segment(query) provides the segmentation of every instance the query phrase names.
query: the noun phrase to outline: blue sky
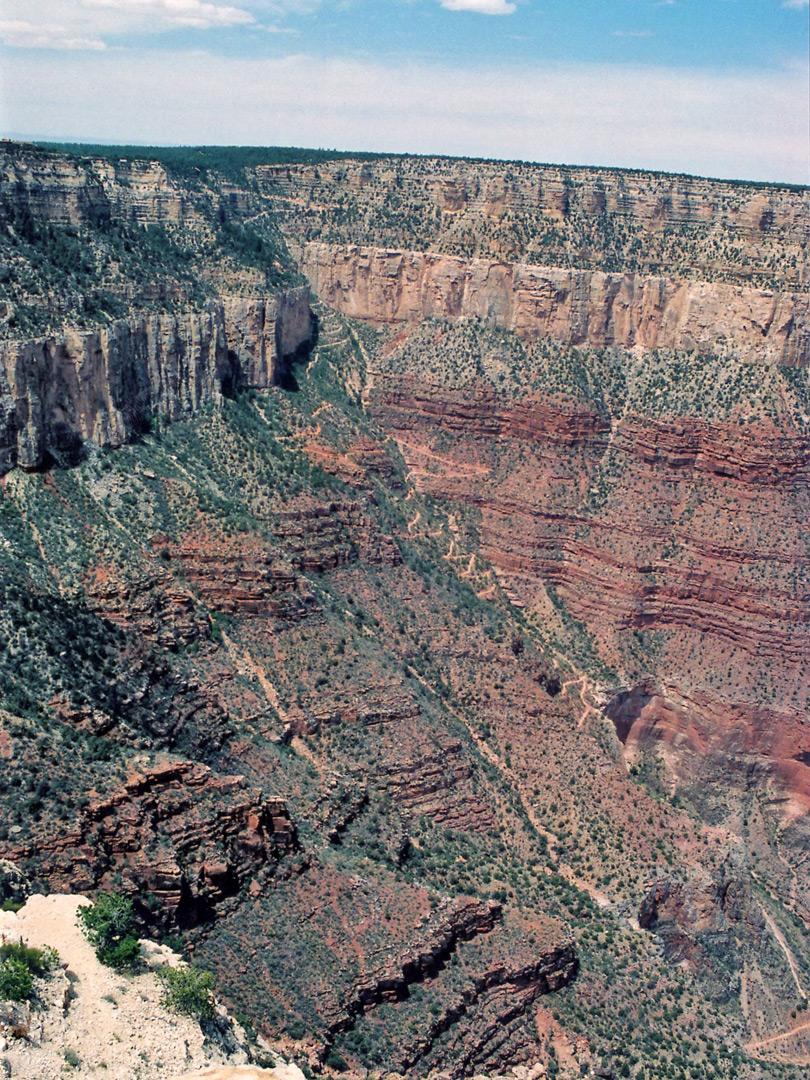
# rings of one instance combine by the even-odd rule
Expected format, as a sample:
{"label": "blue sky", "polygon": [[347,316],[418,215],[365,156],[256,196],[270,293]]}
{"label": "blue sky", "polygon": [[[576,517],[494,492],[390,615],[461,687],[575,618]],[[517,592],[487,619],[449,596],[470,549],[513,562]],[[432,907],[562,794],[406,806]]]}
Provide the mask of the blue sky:
{"label": "blue sky", "polygon": [[0,127],[11,136],[129,142],[289,144],[404,152],[444,153],[625,166],[808,183],[809,107],[808,83],[809,11],[807,0],[35,0],[0,0]]}

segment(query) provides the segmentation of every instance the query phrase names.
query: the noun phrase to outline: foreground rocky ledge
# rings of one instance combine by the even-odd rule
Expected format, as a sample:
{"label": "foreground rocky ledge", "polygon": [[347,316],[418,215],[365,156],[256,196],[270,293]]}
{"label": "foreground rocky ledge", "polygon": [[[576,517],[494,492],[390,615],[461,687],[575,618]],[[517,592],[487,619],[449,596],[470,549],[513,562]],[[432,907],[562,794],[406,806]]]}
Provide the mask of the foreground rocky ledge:
{"label": "foreground rocky ledge", "polygon": [[[0,912],[0,935],[13,940],[22,937],[30,946],[57,948],[63,966],[39,987],[43,1000],[33,1005],[13,1006],[20,1013],[17,1025],[0,1022],[0,1037],[7,1076],[51,1080],[64,1076],[66,1061],[77,1060],[72,1074],[81,1078],[104,1077],[108,1080],[130,1080],[134,1075],[167,1080],[182,1073],[198,1074],[209,1065],[238,1066],[248,1062],[248,1051],[239,1028],[231,1028],[226,1046],[205,1036],[197,1020],[168,1013],[161,1003],[162,987],[152,970],[132,977],[102,966],[78,926],[77,911],[89,901],[76,895],[32,896],[19,913]],[[221,1009],[219,1016],[228,1027],[226,1013]]]}

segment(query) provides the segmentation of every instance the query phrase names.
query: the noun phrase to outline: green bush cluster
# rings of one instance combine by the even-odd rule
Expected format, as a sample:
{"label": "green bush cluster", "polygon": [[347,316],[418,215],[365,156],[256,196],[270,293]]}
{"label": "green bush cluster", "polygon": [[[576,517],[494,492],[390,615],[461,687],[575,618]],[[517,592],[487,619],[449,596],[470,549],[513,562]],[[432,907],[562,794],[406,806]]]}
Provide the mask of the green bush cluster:
{"label": "green bush cluster", "polygon": [[140,965],[141,951],[135,931],[135,919],[132,901],[116,894],[100,894],[93,906],[83,907],[78,912],[84,933],[93,947],[100,962],[117,970],[133,971]]}
{"label": "green bush cluster", "polygon": [[33,994],[33,978],[46,976],[59,961],[58,953],[50,947],[42,949],[26,945],[21,939],[19,942],[9,942],[0,946],[0,999],[8,1001],[20,1001],[29,1000]]}
{"label": "green bush cluster", "polygon": [[200,1020],[210,1020],[214,1017],[213,978],[211,972],[184,965],[174,968],[167,967],[161,970],[158,974],[164,984],[162,1003],[170,1011]]}

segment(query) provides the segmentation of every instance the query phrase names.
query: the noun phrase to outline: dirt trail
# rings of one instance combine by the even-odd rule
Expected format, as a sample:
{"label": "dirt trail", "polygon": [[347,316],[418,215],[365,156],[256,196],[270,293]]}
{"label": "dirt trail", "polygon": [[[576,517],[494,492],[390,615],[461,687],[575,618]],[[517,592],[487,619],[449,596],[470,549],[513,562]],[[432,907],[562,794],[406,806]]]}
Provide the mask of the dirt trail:
{"label": "dirt trail", "polygon": [[586,700],[586,694],[590,693],[591,683],[587,676],[583,675],[577,678],[569,680],[563,683],[561,689],[561,693],[565,693],[570,687],[580,685],[580,690],[579,697],[584,707],[584,711],[578,722],[578,728],[581,729],[589,715],[597,712],[595,706],[590,702]]}
{"label": "dirt trail", "polygon": [[783,934],[772,918],[763,906],[759,904],[760,909],[775,939],[786,956],[787,961],[799,994],[802,999],[807,1000],[807,995],[800,981],[798,971],[798,966]]}
{"label": "dirt trail", "polygon": [[267,677],[266,673],[263,669],[246,650],[240,651],[229,637],[225,631],[221,631],[222,639],[230,656],[238,668],[240,666],[254,676],[260,684],[268,702],[278,715],[282,722],[286,722],[288,718],[285,710],[281,707],[277,690]]}
{"label": "dirt trail", "polygon": [[476,566],[475,555],[471,553],[468,565],[466,570],[460,573],[459,577],[466,579],[474,576],[476,572]]}
{"label": "dirt trail", "polygon": [[[443,707],[453,714],[466,728],[477,748],[484,758],[504,775],[511,779],[513,788],[517,794],[528,819],[537,832],[545,838],[550,850],[557,844],[557,836],[546,828],[537,815],[533,806],[526,798],[516,777],[501,758],[489,745],[470,725],[467,719],[459,712],[446,702],[442,701]],[[605,909],[609,904],[608,898],[590,883],[578,877],[571,867],[559,861],[555,870],[573,885],[590,896],[600,908]],[[435,690],[414,668],[409,666],[409,670],[413,678],[420,682],[428,691],[435,695]],[[542,870],[547,873],[556,872],[552,868],[546,867]]]}
{"label": "dirt trail", "polygon": [[[485,475],[489,473],[489,466],[462,463],[455,460],[446,458],[428,449],[422,444],[411,443],[400,437],[397,441],[411,471],[414,471],[411,461],[420,455],[425,458],[445,464],[456,470],[448,473],[449,476]],[[411,459],[408,458],[408,450],[415,456]]]}
{"label": "dirt trail", "polygon": [[237,1066],[233,1067],[229,1066],[208,1069],[201,1073],[187,1073],[172,1080],[304,1080],[304,1075],[297,1066],[284,1064],[271,1069],[263,1069],[250,1065]]}
{"label": "dirt trail", "polygon": [[[802,917],[801,907],[807,912],[807,906],[803,902],[801,898],[802,891],[800,887],[798,870],[788,860],[782,853],[779,848],[779,842],[777,839],[776,851],[777,857],[785,867],[791,878],[791,888],[789,900],[791,908],[794,913]],[[808,858],[806,856],[798,865],[803,872],[807,871]]]}
{"label": "dirt trail", "polygon": [[795,1027],[786,1031],[755,1042],[746,1043],[745,1049],[749,1053],[789,1038],[802,1032],[810,1029],[810,1021],[805,1021]]}

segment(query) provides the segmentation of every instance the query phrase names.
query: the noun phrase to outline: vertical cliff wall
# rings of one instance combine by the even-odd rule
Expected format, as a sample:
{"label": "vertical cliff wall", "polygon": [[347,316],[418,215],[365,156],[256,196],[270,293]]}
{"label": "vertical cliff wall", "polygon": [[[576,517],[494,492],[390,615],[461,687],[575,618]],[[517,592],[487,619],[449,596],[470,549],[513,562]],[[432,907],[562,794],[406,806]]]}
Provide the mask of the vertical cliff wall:
{"label": "vertical cliff wall", "polygon": [[301,266],[318,297],[345,314],[379,323],[413,322],[429,316],[479,318],[531,340],[546,338],[577,345],[684,349],[707,355],[735,355],[751,360],[796,365],[810,364],[810,339],[807,296],[716,282],[680,281],[657,276],[560,269],[416,252],[311,243],[303,246]]}
{"label": "vertical cliff wall", "polygon": [[271,165],[255,169],[259,191],[276,202],[285,231],[302,242],[319,240],[339,244],[355,244],[544,266],[660,275],[680,279],[722,281],[765,288],[806,290],[808,279],[810,190],[797,187],[747,184],[633,171],[428,158],[406,159],[388,158],[372,162],[326,162],[315,165]]}
{"label": "vertical cliff wall", "polygon": [[16,465],[28,469],[40,467],[52,453],[74,450],[86,440],[102,446],[120,446],[158,414],[173,419],[189,416],[204,405],[218,401],[233,386],[265,388],[278,382],[287,360],[310,341],[311,323],[308,288],[297,288],[262,299],[225,298],[211,303],[205,311],[174,315],[141,316],[116,322],[107,328],[85,332],[71,331],[39,340],[0,342],[0,475]]}

